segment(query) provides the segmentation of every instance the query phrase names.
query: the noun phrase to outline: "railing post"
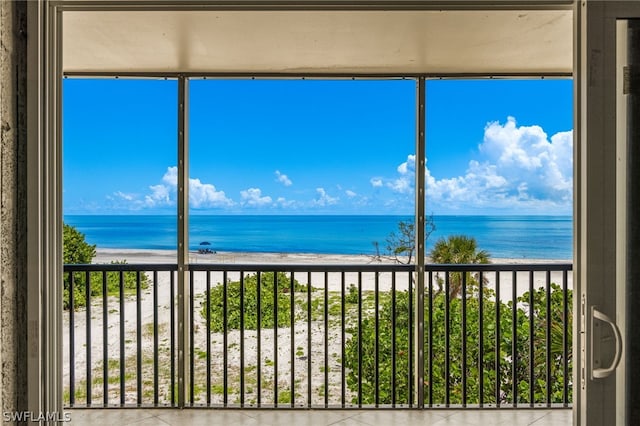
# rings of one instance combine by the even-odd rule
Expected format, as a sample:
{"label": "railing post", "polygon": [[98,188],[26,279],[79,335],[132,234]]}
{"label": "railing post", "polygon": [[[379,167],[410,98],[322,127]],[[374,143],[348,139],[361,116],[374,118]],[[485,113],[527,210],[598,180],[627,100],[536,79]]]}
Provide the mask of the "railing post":
{"label": "railing post", "polygon": [[414,329],[415,337],[415,360],[414,364],[415,372],[416,407],[424,408],[424,301],[425,249],[425,166],[426,158],[425,135],[425,106],[426,86],[424,77],[419,77],[417,83],[416,120],[417,124],[416,141],[416,205],[415,209],[416,213],[415,227],[416,231],[416,267],[415,294],[416,298],[415,313],[415,325]]}
{"label": "railing post", "polygon": [[181,75],[178,79],[178,180],[177,214],[178,236],[178,305],[177,309],[178,335],[178,407],[183,408],[186,404],[187,387],[190,382],[189,367],[186,361],[187,353],[190,347],[189,342],[189,332],[187,328],[190,323],[189,319],[191,314],[189,310],[190,295],[188,281],[188,213],[189,200],[188,189],[188,139],[187,135],[188,111],[188,79]]}

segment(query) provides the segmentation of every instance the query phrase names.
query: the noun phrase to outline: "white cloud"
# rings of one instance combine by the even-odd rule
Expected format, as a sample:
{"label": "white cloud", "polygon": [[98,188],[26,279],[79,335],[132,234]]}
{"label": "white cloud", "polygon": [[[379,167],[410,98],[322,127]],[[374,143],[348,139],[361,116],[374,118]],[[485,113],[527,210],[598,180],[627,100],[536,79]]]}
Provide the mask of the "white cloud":
{"label": "white cloud", "polygon": [[127,201],[131,201],[135,200],[136,197],[135,194],[129,194],[118,191],[113,193],[113,195],[117,198]]}
{"label": "white cloud", "polygon": [[292,185],[292,181],[290,179],[287,175],[283,174],[278,170],[276,170],[275,173],[276,177],[276,181],[280,182],[281,183],[286,186],[290,186]]}
{"label": "white cloud", "polygon": [[[442,212],[505,211],[516,211],[524,214],[542,212],[564,214],[570,213],[572,201],[573,131],[559,132],[549,138],[540,126],[517,126],[515,118],[509,117],[505,123],[491,122],[486,125],[483,142],[479,145],[476,157],[470,160],[464,174],[449,176],[433,176],[427,166],[425,170],[427,191],[427,202],[431,209]],[[369,181],[374,188],[386,187],[394,193],[396,198],[389,198],[389,207],[408,200],[415,193],[415,155],[408,155],[406,159],[395,168],[396,176],[374,177]]]}
{"label": "white cloud", "polygon": [[150,207],[163,206],[167,206],[175,204],[170,196],[171,188],[162,184],[150,186],[151,194],[145,196],[144,201],[145,206]]}
{"label": "white cloud", "polygon": [[153,207],[170,206],[175,205],[175,196],[177,185],[177,167],[168,167],[161,180],[162,183],[149,186],[151,193],[145,196],[143,203],[145,207]]}
{"label": "white cloud", "polygon": [[383,185],[383,180],[380,178],[372,178],[371,177],[370,182],[373,187],[382,187]]}
{"label": "white cloud", "polygon": [[189,198],[190,206],[196,208],[226,207],[231,206],[235,203],[232,200],[226,197],[224,191],[218,191],[214,185],[203,183],[198,179],[189,178]]}
{"label": "white cloud", "polygon": [[[121,210],[139,210],[146,207],[145,201],[141,200],[139,195],[134,193],[127,193],[120,191],[116,191],[111,194],[106,196],[107,204],[109,209],[118,211]],[[96,205],[92,205],[91,209],[95,210],[105,206]]]}
{"label": "white cloud", "polygon": [[472,210],[476,208],[516,210],[523,213],[530,212],[556,212],[569,213],[572,201],[572,167],[573,136],[572,131],[558,133],[549,138],[540,126],[517,126],[516,121],[513,117],[509,117],[506,123],[492,122],[485,127],[484,139],[479,148],[480,159],[471,160],[464,175],[437,179],[427,170],[427,199],[434,205],[447,210],[465,209]]}
{"label": "white cloud", "polygon": [[415,180],[415,155],[408,155],[406,161],[402,163],[397,167],[398,177],[387,182],[386,185],[395,192],[402,194],[411,194],[414,192]]}
{"label": "white cloud", "polygon": [[406,161],[400,164],[397,168],[398,173],[402,175],[413,174],[415,173],[415,155],[408,155]]}
{"label": "white cloud", "polygon": [[325,189],[320,187],[321,188],[315,188],[319,198],[314,199],[312,203],[313,205],[322,207],[327,206],[334,205],[338,203],[339,199],[338,197],[331,197],[325,190]]}
{"label": "white cloud", "polygon": [[[127,194],[120,191],[113,194],[118,198],[129,202],[129,208],[133,209],[175,206],[177,198],[177,167],[168,167],[159,184],[149,186],[149,193],[145,195],[141,198],[134,194]],[[200,208],[228,207],[234,205],[234,202],[225,195],[224,191],[219,191],[213,184],[203,183],[200,179],[189,178],[189,202],[191,207]]]}
{"label": "white cloud", "polygon": [[242,200],[240,204],[249,206],[256,207],[268,205],[272,203],[272,198],[269,196],[262,196],[261,190],[258,188],[250,188],[240,192]]}
{"label": "white cloud", "polygon": [[278,197],[276,201],[277,206],[283,208],[295,208],[299,207],[299,203],[297,201],[293,200],[288,200],[284,197]]}
{"label": "white cloud", "polygon": [[177,171],[177,166],[172,166],[174,167],[168,167],[166,172],[165,173],[162,178],[162,181],[166,184],[172,187],[176,187],[177,185],[178,180]]}
{"label": "white cloud", "polygon": [[348,197],[352,198],[357,196],[357,193],[353,192],[355,191],[350,190],[346,190],[345,193]]}

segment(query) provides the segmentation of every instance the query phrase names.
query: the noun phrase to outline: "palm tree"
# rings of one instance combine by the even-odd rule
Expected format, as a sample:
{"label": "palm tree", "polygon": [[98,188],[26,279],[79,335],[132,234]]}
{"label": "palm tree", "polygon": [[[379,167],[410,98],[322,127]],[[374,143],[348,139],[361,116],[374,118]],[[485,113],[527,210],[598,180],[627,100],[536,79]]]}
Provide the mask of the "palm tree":
{"label": "palm tree", "polygon": [[[438,264],[486,264],[490,263],[490,256],[488,252],[484,250],[478,250],[476,239],[462,235],[453,235],[446,238],[442,238],[437,241],[430,253],[431,262]],[[449,272],[449,291],[451,298],[456,297],[460,294],[462,286],[463,276],[461,272]],[[477,286],[479,277],[468,272],[466,274],[466,284],[472,286]],[[437,280],[441,291],[445,281],[442,277],[438,277]]]}

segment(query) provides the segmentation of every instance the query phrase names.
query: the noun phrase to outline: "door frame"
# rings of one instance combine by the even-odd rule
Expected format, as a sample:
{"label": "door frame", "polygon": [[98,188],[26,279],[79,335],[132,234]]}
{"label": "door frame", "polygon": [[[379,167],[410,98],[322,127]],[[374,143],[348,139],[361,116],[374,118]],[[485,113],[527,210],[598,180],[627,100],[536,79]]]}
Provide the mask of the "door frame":
{"label": "door frame", "polygon": [[617,20],[640,16],[639,2],[588,0],[576,4],[574,41],[575,99],[574,196],[574,311],[579,320],[574,322],[573,376],[574,390],[574,425],[625,424],[624,403],[625,360],[623,355],[616,373],[604,379],[591,378],[592,354],[590,348],[592,333],[591,308],[596,307],[615,321],[624,337],[624,247],[625,235],[624,216],[625,156],[620,147],[620,138],[624,136],[618,129],[617,119]]}
{"label": "door frame", "polygon": [[[28,407],[33,412],[62,412],[62,406],[62,292],[60,284],[62,280],[61,171],[61,88],[62,66],[61,18],[64,7],[102,3],[102,6],[125,7],[126,1],[45,1],[28,3],[29,52],[28,63],[28,248],[28,351]],[[602,262],[612,257],[604,257],[612,247],[609,240],[598,246],[594,232],[611,231],[611,226],[603,228],[611,214],[602,199],[611,195],[597,179],[601,177],[599,171],[607,171],[605,182],[612,180],[611,172],[604,168],[616,157],[610,151],[596,143],[586,144],[586,133],[597,135],[609,130],[604,120],[605,102],[598,103],[596,94],[606,89],[598,86],[599,77],[606,81],[605,73],[587,73],[588,66],[597,71],[607,55],[598,37],[609,30],[607,25],[599,26],[610,11],[623,11],[631,3],[623,1],[599,6],[600,1],[574,2],[574,73],[576,117],[574,125],[574,196],[575,214],[574,235],[575,295],[589,289],[589,302],[595,302],[598,289],[604,293],[601,282],[612,275],[609,267]],[[443,10],[464,8],[476,10],[526,7],[530,4],[542,8],[565,7],[572,0],[489,1],[424,0],[406,3],[406,7],[426,7]],[[314,2],[287,2],[274,1],[275,8],[284,4],[313,7]],[[583,364],[579,357],[574,356],[574,387],[578,382],[577,373]],[[574,422],[580,422],[582,409],[574,390],[574,400],[580,410],[574,410]],[[615,301],[603,303],[605,312],[615,312]],[[257,8],[268,6],[268,2],[246,2]],[[574,312],[578,313],[580,308],[579,297],[574,297]],[[574,336],[579,336],[584,327],[574,324]],[[366,8],[367,2],[344,2]],[[371,1],[370,8],[381,8],[381,2]],[[580,347],[574,338],[574,354],[578,354]],[[153,10],[153,1],[143,6]],[[593,212],[585,213],[589,207],[597,208]],[[583,285],[581,278],[591,278]],[[394,1],[390,0],[388,6],[394,8]],[[583,100],[590,108],[582,108]],[[326,1],[327,8],[335,2]],[[165,8],[171,2],[164,1]],[[601,294],[602,299],[610,294]],[[607,155],[600,155],[604,149]]]}

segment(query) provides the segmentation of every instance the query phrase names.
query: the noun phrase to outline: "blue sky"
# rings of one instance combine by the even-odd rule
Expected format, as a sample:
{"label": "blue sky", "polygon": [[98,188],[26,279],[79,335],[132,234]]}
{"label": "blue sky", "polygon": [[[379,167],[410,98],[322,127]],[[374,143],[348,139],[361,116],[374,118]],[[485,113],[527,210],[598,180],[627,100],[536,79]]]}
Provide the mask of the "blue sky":
{"label": "blue sky", "polygon": [[[416,84],[414,80],[203,80],[190,80],[190,203],[192,214],[413,214],[414,205],[415,102]],[[572,82],[568,80],[434,80],[427,82],[427,210],[436,214],[570,214],[572,198]],[[63,89],[63,193],[65,214],[174,214],[176,207],[176,174],[177,84],[175,80],[65,79]]]}

